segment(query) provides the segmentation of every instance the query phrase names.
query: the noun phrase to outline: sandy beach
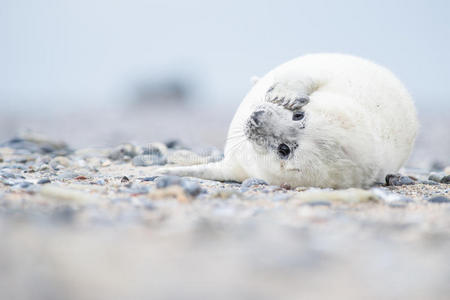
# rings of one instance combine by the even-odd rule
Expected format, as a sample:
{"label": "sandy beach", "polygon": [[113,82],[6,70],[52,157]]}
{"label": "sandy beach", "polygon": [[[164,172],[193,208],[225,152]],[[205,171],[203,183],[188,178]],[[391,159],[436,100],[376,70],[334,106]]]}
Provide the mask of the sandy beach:
{"label": "sandy beach", "polygon": [[[57,116],[46,121],[30,118],[21,122],[13,133],[3,127],[0,151],[0,232],[2,243],[0,250],[0,299],[7,299],[268,299],[447,299],[450,292],[449,282],[450,224],[449,146],[444,117],[436,117],[421,122],[427,133],[422,133],[409,163],[401,172],[412,184],[397,186],[380,185],[365,189],[338,190],[271,186],[256,180],[239,183],[226,183],[190,178],[154,177],[155,169],[162,164],[189,164],[220,159],[228,121],[233,112],[213,113],[199,110],[188,113],[172,108],[163,112],[156,110],[105,111],[101,116],[89,113],[70,118]],[[45,136],[25,131],[25,127],[37,129]]]}

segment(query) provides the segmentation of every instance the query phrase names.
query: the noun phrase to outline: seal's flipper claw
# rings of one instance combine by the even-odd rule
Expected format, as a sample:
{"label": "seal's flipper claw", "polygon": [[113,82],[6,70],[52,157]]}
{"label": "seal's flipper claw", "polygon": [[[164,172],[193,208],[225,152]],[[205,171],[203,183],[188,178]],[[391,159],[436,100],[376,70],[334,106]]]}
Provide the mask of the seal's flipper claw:
{"label": "seal's flipper claw", "polygon": [[299,80],[297,81],[277,82],[271,86],[268,90],[266,94],[266,101],[282,106],[287,109],[292,111],[297,110],[309,103],[309,93],[308,89],[309,85],[304,82]]}

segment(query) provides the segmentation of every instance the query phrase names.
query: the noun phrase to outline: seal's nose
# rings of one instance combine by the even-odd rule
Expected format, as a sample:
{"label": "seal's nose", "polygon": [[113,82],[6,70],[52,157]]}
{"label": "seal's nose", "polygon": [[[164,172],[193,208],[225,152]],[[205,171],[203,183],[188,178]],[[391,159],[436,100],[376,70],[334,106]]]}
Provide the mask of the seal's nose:
{"label": "seal's nose", "polygon": [[252,122],[255,126],[259,126],[261,125],[261,121],[262,115],[266,112],[263,110],[259,110],[254,112],[253,112],[250,118]]}

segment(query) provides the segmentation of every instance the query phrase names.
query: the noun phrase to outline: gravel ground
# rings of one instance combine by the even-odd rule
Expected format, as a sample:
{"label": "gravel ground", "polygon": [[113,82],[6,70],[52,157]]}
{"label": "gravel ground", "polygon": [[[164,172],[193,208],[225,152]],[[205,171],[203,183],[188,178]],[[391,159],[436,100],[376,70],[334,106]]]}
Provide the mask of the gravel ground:
{"label": "gravel ground", "polygon": [[356,189],[340,190],[270,186],[254,178],[240,184],[168,176],[152,177],[157,166],[167,163],[185,165],[221,159],[221,152],[213,148],[191,151],[178,142],[139,145],[124,144],[113,147],[72,149],[64,143],[33,134],[24,134],[0,144],[0,299],[307,299],[448,299],[450,292],[449,278],[450,228],[450,167],[441,166],[432,171],[417,168],[402,170],[403,177],[391,177],[388,183],[401,185],[377,186],[366,190]]}

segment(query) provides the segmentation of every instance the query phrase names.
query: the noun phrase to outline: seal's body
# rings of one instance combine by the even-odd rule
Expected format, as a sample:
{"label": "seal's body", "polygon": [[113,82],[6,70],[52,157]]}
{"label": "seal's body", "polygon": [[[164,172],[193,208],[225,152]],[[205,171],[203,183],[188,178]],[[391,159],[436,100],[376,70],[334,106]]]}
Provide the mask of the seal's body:
{"label": "seal's body", "polygon": [[256,83],[241,103],[231,123],[225,148],[225,157],[221,162],[187,167],[163,168],[161,173],[199,177],[207,179],[242,181],[249,177],[261,178],[271,184],[287,183],[293,186],[310,186],[339,188],[354,186],[368,186],[384,179],[385,174],[397,172],[407,159],[412,149],[418,127],[415,108],[410,96],[400,81],[387,69],[360,58],[337,54],[311,54],[292,60],[272,70]]}

